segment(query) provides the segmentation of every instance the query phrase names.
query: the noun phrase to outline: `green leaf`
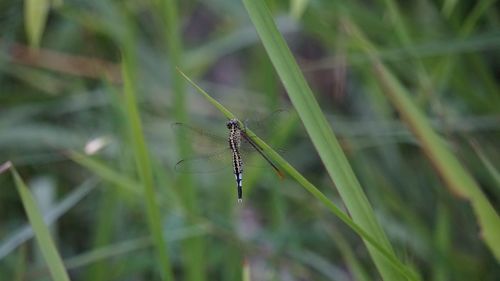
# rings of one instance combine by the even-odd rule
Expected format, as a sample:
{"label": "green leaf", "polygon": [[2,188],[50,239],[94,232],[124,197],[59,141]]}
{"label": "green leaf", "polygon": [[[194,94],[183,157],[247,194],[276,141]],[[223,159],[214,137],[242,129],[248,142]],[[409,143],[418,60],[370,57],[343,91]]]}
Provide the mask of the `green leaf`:
{"label": "green leaf", "polygon": [[119,187],[121,187],[130,192],[137,194],[142,194],[139,188],[141,184],[132,179],[120,174],[103,163],[97,160],[75,151],[71,151],[67,154],[73,161],[88,169],[105,180]]}
{"label": "green leaf", "polygon": [[433,129],[430,123],[425,116],[412,100],[409,93],[380,60],[376,55],[376,48],[352,22],[346,21],[345,22],[349,32],[362,48],[369,56],[374,66],[375,74],[385,93],[415,136],[419,140],[424,151],[436,170],[452,193],[470,201],[481,229],[481,236],[499,262],[500,260],[500,218],[491,204],[474,179],[462,165],[449,149],[446,143]]}
{"label": "green leaf", "polygon": [[242,274],[242,280],[245,281],[251,281],[250,268],[248,261],[245,259],[243,263]]}
{"label": "green leaf", "polygon": [[50,6],[50,0],[24,0],[24,13],[25,27],[28,39],[32,47],[39,47],[42,35],[45,28],[47,18]]}
{"label": "green leaf", "polygon": [[[290,51],[284,39],[277,29],[270,12],[262,0],[242,0],[269,56],[286,90],[327,170],[331,178],[335,184],[353,220],[365,231],[371,234],[382,248],[394,258],[393,250],[383,230],[377,221],[374,213],[356,177],[326,119],[322,113],[320,107]],[[365,243],[376,265],[384,280],[395,280],[399,281],[404,279],[403,274],[395,268],[375,249],[371,243]]]}
{"label": "green leaf", "polygon": [[147,213],[148,223],[153,240],[158,259],[158,263],[163,280],[174,280],[165,240],[162,233],[161,217],[154,188],[154,180],[152,166],[148,149],[143,133],[141,120],[136,98],[135,81],[135,64],[134,41],[130,38],[124,47],[122,67],[122,72],[124,83],[124,101],[130,137],[131,147],[134,153],[137,170],[142,184],[144,188],[144,196]]}
{"label": "green leaf", "polygon": [[429,122],[409,97],[409,94],[382,63],[379,60],[375,65],[376,74],[385,90],[385,92],[403,117],[403,118],[422,145],[422,147],[438,173],[452,192],[470,201],[471,203],[481,228],[481,236],[489,248],[491,249],[498,261],[500,261],[500,225],[500,218],[493,207],[476,182],[449,149],[443,140],[432,128]]}
{"label": "green leaf", "polygon": [[[75,188],[52,208],[45,213],[43,217],[45,223],[49,226],[56,222],[59,218],[65,214],[78,203],[96,187],[96,180],[92,178],[83,182],[82,184]],[[16,249],[26,241],[32,238],[35,234],[32,227],[27,223],[6,236],[2,237],[2,243],[0,243],[0,259],[4,258]],[[1,174],[1,167],[0,172]]]}
{"label": "green leaf", "polygon": [[[169,83],[173,94],[173,104],[172,108],[174,118],[179,122],[187,122],[189,114],[187,108],[188,105],[186,91],[186,83],[175,71],[173,67],[182,67],[184,63],[184,50],[182,42],[182,37],[180,33],[180,16],[176,0],[160,0],[158,5],[163,20],[165,33],[164,39],[166,40],[167,50],[170,62],[170,72],[171,78]],[[183,254],[185,262],[185,266],[184,270],[186,273],[185,280],[190,281],[202,281],[206,280],[206,260],[204,257],[204,241],[197,236],[183,242]],[[197,192],[198,190],[193,178],[187,174],[182,174],[177,177],[177,185],[183,186],[179,193],[182,203],[189,214],[197,216],[200,212],[198,207]],[[181,132],[176,135],[176,145],[180,158],[185,158],[189,155],[191,150],[189,137]]]}
{"label": "green leaf", "polygon": [[308,4],[309,4],[310,0],[291,0],[290,3],[290,12],[293,17],[299,20],[306,9]]}
{"label": "green leaf", "polygon": [[58,281],[65,281],[70,280],[65,268],[62,260],[50,235],[50,232],[37,205],[33,196],[28,188],[14,167],[9,163],[5,167],[10,169],[15,182],[16,187],[20,195],[22,203],[33,229],[37,241],[48,267],[53,280]]}

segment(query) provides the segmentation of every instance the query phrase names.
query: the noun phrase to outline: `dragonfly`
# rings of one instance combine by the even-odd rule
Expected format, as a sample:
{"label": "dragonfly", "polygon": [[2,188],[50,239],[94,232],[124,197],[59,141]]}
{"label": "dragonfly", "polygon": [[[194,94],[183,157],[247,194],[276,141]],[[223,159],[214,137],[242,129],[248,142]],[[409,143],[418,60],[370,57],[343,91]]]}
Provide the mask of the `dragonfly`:
{"label": "dragonfly", "polygon": [[[282,172],[277,166],[266,154],[260,146],[255,142],[254,138],[248,133],[246,125],[237,119],[231,119],[226,122],[227,131],[227,138],[223,139],[217,135],[206,131],[200,128],[191,126],[183,123],[174,123],[174,128],[178,131],[184,131],[184,133],[192,135],[195,139],[202,139],[207,138],[214,142],[225,143],[224,149],[215,152],[208,155],[184,159],[176,163],[175,167],[176,171],[202,172],[219,169],[218,165],[226,166],[230,163],[232,164],[233,172],[236,182],[238,203],[241,203],[243,199],[243,186],[244,158],[248,153],[256,152],[266,161],[280,178],[284,177]],[[264,120],[275,118],[283,111],[277,111]],[[208,169],[206,163],[211,163]],[[262,123],[267,123],[267,121],[263,121]]]}

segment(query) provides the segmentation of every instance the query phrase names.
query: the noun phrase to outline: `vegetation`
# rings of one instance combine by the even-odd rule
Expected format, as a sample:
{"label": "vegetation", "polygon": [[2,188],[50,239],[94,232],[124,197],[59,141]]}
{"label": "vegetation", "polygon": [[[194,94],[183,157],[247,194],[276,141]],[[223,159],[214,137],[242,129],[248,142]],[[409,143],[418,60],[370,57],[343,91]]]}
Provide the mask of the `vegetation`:
{"label": "vegetation", "polygon": [[[29,0],[0,2],[0,166],[0,280],[16,280],[460,280],[498,280],[500,276],[500,156],[499,11],[495,1],[334,1],[330,0],[154,1],[69,1]],[[261,150],[285,175],[277,176],[260,155],[244,155],[243,202],[238,204],[230,160],[222,163],[198,157],[227,149],[225,121],[238,117]],[[208,136],[173,129],[177,121],[221,135],[221,143]],[[199,160],[200,166],[186,160],[182,172],[176,165],[180,159]]]}

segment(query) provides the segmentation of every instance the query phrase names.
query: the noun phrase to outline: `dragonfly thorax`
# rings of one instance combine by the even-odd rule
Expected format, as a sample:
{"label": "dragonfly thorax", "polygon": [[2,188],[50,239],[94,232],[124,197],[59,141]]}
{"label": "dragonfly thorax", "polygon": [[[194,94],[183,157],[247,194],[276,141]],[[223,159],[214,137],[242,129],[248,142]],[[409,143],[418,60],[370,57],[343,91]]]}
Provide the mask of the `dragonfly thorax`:
{"label": "dragonfly thorax", "polygon": [[240,129],[239,122],[237,119],[230,119],[227,123],[226,125],[228,129],[238,129],[238,130]]}
{"label": "dragonfly thorax", "polygon": [[229,140],[229,146],[233,153],[239,153],[238,150],[241,144],[241,131],[239,123],[240,122],[236,119],[230,119],[227,123],[227,127],[229,130],[229,137],[228,142]]}

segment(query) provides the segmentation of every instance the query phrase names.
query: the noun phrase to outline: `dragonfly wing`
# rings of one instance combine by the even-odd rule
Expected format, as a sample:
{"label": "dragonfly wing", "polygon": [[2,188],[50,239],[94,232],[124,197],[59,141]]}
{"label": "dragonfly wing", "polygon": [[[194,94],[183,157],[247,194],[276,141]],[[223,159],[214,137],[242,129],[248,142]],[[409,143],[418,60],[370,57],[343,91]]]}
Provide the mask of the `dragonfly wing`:
{"label": "dragonfly wing", "polygon": [[[273,136],[282,132],[282,122],[286,119],[290,117],[290,112],[284,109],[280,109],[275,111],[260,119],[252,120],[245,122],[245,129],[242,134],[246,134],[242,139],[242,150],[246,150],[250,151],[254,150],[247,139],[247,138],[253,141],[256,135],[262,139],[269,140]],[[251,130],[255,135],[255,136],[244,133],[247,128]],[[283,149],[279,149],[280,153],[286,151]]]}
{"label": "dragonfly wing", "polygon": [[[257,152],[253,145],[250,142],[252,141],[256,146],[256,144],[254,140],[255,136],[252,136],[254,137],[245,134],[245,136],[242,136],[242,141],[241,150],[243,154],[247,154],[251,155],[252,153]],[[287,150],[284,148],[273,148],[275,151],[281,155],[283,155],[287,153]]]}
{"label": "dragonfly wing", "polygon": [[194,150],[201,150],[208,147],[211,151],[217,150],[221,150],[227,147],[227,136],[220,135],[206,130],[200,127],[190,125],[183,123],[178,122],[171,125],[171,126],[175,133],[179,135],[186,136],[192,142]]}
{"label": "dragonfly wing", "polygon": [[290,116],[290,111],[283,109],[278,109],[260,118],[245,119],[244,123],[245,127],[250,129],[257,135],[263,138],[267,138],[268,137],[281,128],[280,123],[288,117]]}
{"label": "dragonfly wing", "polygon": [[184,159],[176,163],[175,168],[175,172],[186,173],[205,173],[216,172],[221,170],[230,168],[232,164],[231,155],[231,151],[227,148],[216,152],[209,155],[197,156]]}
{"label": "dragonfly wing", "polygon": [[[232,153],[229,148],[226,131],[220,134],[215,134],[202,128],[182,123],[175,123],[171,126],[177,133],[187,135],[193,143],[193,149],[202,154],[210,154],[203,156],[196,156],[179,161],[175,166],[175,170],[179,172],[196,173],[215,172],[232,166]],[[261,119],[248,120],[244,123],[259,136],[268,136],[273,134],[279,126],[279,122],[288,116],[288,111],[284,110],[277,110]],[[254,146],[255,144],[249,136],[246,136],[243,129],[242,135],[245,134],[245,137],[242,136],[242,141],[240,149],[244,163],[251,154],[262,154],[260,148]],[[267,156],[261,155],[275,170],[279,169],[269,160]],[[210,153],[215,150],[217,153]]]}

